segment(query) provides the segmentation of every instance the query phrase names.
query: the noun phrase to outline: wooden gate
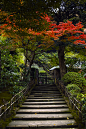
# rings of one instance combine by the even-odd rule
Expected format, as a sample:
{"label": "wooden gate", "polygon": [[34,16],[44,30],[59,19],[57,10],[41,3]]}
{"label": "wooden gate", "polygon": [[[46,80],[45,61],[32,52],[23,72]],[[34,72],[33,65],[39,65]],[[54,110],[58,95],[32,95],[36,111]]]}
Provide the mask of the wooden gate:
{"label": "wooden gate", "polygon": [[54,84],[54,78],[53,77],[43,73],[41,74],[39,74],[39,85]]}

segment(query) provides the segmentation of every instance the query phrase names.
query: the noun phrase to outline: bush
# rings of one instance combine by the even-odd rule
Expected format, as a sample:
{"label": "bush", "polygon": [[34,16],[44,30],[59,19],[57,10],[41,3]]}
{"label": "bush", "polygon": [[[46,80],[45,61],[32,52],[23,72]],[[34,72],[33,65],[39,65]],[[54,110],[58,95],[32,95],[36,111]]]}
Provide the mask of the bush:
{"label": "bush", "polygon": [[66,73],[62,79],[65,85],[71,84],[69,83],[76,84],[78,86],[80,87],[78,88],[84,89],[82,88],[86,85],[86,81],[84,77],[82,77],[79,73],[73,72],[70,72]]}
{"label": "bush", "polygon": [[17,85],[13,86],[13,90],[9,92],[13,95],[15,95],[15,94],[20,92],[20,91],[24,89],[24,87],[20,86],[15,86]]}
{"label": "bush", "polygon": [[85,95],[81,93],[81,89],[75,84],[68,84],[67,87],[67,91],[71,93],[71,97],[76,97],[77,100],[81,101],[85,96]]}
{"label": "bush", "polygon": [[85,97],[85,95],[81,93],[78,93],[76,99],[80,101]]}
{"label": "bush", "polygon": [[83,98],[81,102],[82,104],[82,114],[83,122],[85,122],[86,118],[86,98]]}
{"label": "bush", "polygon": [[81,89],[75,84],[68,84],[67,86],[67,90],[70,92],[72,97],[77,97],[78,95],[79,93],[80,95]]}
{"label": "bush", "polygon": [[75,84],[68,84],[67,87],[68,92],[69,91],[73,90],[77,92],[81,92],[81,89]]}

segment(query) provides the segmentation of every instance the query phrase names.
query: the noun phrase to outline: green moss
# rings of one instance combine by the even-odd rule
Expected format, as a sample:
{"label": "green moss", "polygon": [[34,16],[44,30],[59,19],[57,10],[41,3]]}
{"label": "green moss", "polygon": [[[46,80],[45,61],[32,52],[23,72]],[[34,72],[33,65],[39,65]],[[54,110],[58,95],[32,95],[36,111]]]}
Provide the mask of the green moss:
{"label": "green moss", "polygon": [[6,121],[2,120],[0,120],[0,127],[3,129],[5,128],[3,127],[6,127],[10,122],[12,118],[12,117],[8,118],[7,117]]}
{"label": "green moss", "polygon": [[5,129],[6,126],[11,122],[15,115],[15,112],[16,108],[14,107],[12,112],[11,110],[11,112],[8,116],[7,114],[7,118],[5,120],[3,119],[0,120],[0,125],[1,129]]}
{"label": "green moss", "polygon": [[39,73],[46,73],[46,71],[44,70],[40,70]]}
{"label": "green moss", "polygon": [[9,102],[12,97],[12,94],[9,93],[9,91],[4,91],[0,93],[0,105],[2,105],[7,102]]}
{"label": "green moss", "polygon": [[15,86],[17,85],[13,86],[11,88],[11,86],[4,89],[0,92],[0,105],[6,104],[5,103],[10,101],[12,97],[13,96],[20,91],[24,89],[24,87],[20,86]]}

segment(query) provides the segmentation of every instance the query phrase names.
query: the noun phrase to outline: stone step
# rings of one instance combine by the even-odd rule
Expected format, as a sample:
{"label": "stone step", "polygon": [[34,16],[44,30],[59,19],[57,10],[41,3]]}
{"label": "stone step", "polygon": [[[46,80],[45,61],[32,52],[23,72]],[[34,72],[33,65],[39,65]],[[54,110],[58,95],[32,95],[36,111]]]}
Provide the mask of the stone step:
{"label": "stone step", "polygon": [[54,96],[58,95],[62,95],[60,93],[56,93],[52,92],[53,93],[31,93],[31,95],[56,95]]}
{"label": "stone step", "polygon": [[35,90],[38,91],[58,91],[59,93],[58,89],[54,88],[37,88],[32,90],[35,91]]}
{"label": "stone step", "polygon": [[32,120],[30,119],[35,120],[39,120],[37,119],[42,120],[51,120],[49,119],[56,120],[54,119],[59,120],[65,120],[63,119],[68,120],[73,119],[73,116],[69,113],[65,113],[67,114],[16,114],[16,116],[12,119],[15,120]]}
{"label": "stone step", "polygon": [[66,104],[62,105],[64,104],[60,104],[58,105],[33,105],[35,106],[31,105],[23,105],[19,108],[24,109],[35,109],[39,108],[44,109],[50,109],[54,108],[52,109],[57,108],[67,108],[68,106]]}
{"label": "stone step", "polygon": [[43,94],[37,94],[33,95],[29,95],[29,97],[63,97],[59,94],[60,95],[54,95],[48,94],[50,95],[46,94],[47,95]]}
{"label": "stone step", "polygon": [[52,96],[50,97],[55,96],[61,96],[62,98],[62,95],[60,94],[56,94],[52,93],[54,94],[48,93],[31,93],[30,96],[32,95],[37,96],[42,96],[47,97]]}
{"label": "stone step", "polygon": [[34,90],[40,91],[38,90],[47,91],[60,91],[55,87],[51,88],[53,87],[48,88],[50,87],[46,88],[48,87],[37,87],[35,88],[31,91],[36,91]]}
{"label": "stone step", "polygon": [[35,87],[34,90],[39,89],[43,89],[43,90],[47,89],[47,90],[51,89],[54,90],[58,90],[58,88],[56,87]]}
{"label": "stone step", "polygon": [[47,88],[51,87],[55,87],[56,89],[56,86],[54,85],[39,85],[35,87],[49,87]]}
{"label": "stone step", "polygon": [[54,85],[37,85],[39,86],[35,86],[38,87],[57,87]]}
{"label": "stone step", "polygon": [[60,91],[56,88],[36,88],[31,91],[36,91],[34,90],[39,91],[58,91],[58,92]]}
{"label": "stone step", "polygon": [[46,113],[66,113],[70,112],[69,109],[70,108],[61,108],[57,109],[58,108],[54,109],[20,109],[16,112],[19,114],[24,114],[28,113],[26,114],[35,113],[33,114],[41,113],[45,114]]}
{"label": "stone step", "polygon": [[41,86],[36,86],[33,88],[41,88],[45,87],[46,88],[58,88],[55,86],[49,86],[51,85],[46,86],[45,84],[45,86],[39,85]]}
{"label": "stone step", "polygon": [[34,88],[45,88],[43,87],[48,88],[58,88],[56,86],[52,86],[48,85],[49,86],[43,85],[45,86],[39,85],[41,86],[37,86]]}
{"label": "stone step", "polygon": [[51,97],[36,97],[33,95],[26,98],[29,99],[55,99],[59,98],[57,99],[62,98],[62,96],[54,97],[49,96]]}
{"label": "stone step", "polygon": [[6,127],[6,129],[77,129],[79,128],[70,127],[72,128],[65,127],[67,128],[58,128],[60,127],[57,128],[53,127],[55,128],[49,127],[45,128],[44,126],[44,128],[40,127],[23,127],[25,128],[19,127]]}
{"label": "stone step", "polygon": [[31,105],[46,105],[55,104],[53,105],[57,104],[55,105],[62,104],[66,104],[66,102],[64,101],[51,101],[49,102],[25,102],[22,104]]}
{"label": "stone step", "polygon": [[25,128],[19,127],[6,127],[6,129],[79,129],[74,126],[70,127],[72,128],[68,127],[70,128],[66,127],[67,128],[63,127],[62,128],[56,127],[58,128],[52,127],[54,128],[50,127],[46,127],[48,128],[44,127],[45,128],[39,127],[23,127]]}
{"label": "stone step", "polygon": [[52,91],[49,90],[47,92],[46,90],[44,91],[45,90],[37,91],[39,90],[35,91],[37,90],[34,91],[34,90],[30,93],[54,93],[52,92],[56,93],[60,93],[60,92],[55,90],[55,91],[50,90]]}
{"label": "stone step", "polygon": [[62,96],[55,85],[50,85],[52,86],[46,85],[40,85],[42,86],[37,86],[33,89],[31,93],[25,101],[17,112],[14,118],[13,119],[6,128],[7,129],[77,129],[77,125],[71,114],[67,105],[65,101],[62,97]]}
{"label": "stone step", "polygon": [[48,127],[53,128],[62,128],[60,127],[64,128],[62,127],[66,128],[69,127],[69,128],[73,127],[77,127],[75,120],[70,120],[72,119],[68,120],[32,120],[34,121],[28,120],[27,121],[21,120],[15,120],[9,123],[10,124],[6,127],[10,129],[13,128],[17,128],[15,129],[19,128],[23,129],[24,128],[25,129],[26,127],[31,128],[31,127],[34,128],[32,127],[36,128],[34,127],[41,128],[41,127],[44,128],[42,127],[50,128]]}
{"label": "stone step", "polygon": [[45,102],[46,101],[50,102],[51,101],[63,101],[64,99],[63,98],[51,99],[28,99],[30,98],[26,99],[25,101],[32,102],[37,101],[35,102],[44,101]]}
{"label": "stone step", "polygon": [[59,91],[57,87],[34,87],[33,91],[34,90],[39,89],[43,89],[45,92],[45,89],[49,90],[50,89],[54,89],[52,90],[57,89],[55,90]]}
{"label": "stone step", "polygon": [[39,127],[23,127],[25,128],[19,127],[6,127],[6,129],[77,129],[79,128],[75,127],[75,125],[71,127],[72,128],[68,127],[70,128],[66,127],[67,128],[63,127],[62,128],[56,127],[58,128],[52,127],[54,128],[50,127],[46,127],[48,128],[44,127],[45,128]]}
{"label": "stone step", "polygon": [[57,89],[57,87],[55,86],[51,87],[53,86],[37,86],[33,89],[38,88],[44,89],[42,88],[46,89],[45,88],[49,89],[53,88],[51,89]]}

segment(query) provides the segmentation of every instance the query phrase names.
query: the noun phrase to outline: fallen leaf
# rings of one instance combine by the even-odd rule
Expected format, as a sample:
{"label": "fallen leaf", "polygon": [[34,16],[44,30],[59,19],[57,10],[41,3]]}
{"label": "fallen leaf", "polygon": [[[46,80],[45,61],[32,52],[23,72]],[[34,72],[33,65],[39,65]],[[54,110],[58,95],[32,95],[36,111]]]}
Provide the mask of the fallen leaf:
{"label": "fallen leaf", "polygon": [[69,120],[68,116],[67,119],[68,120]]}

